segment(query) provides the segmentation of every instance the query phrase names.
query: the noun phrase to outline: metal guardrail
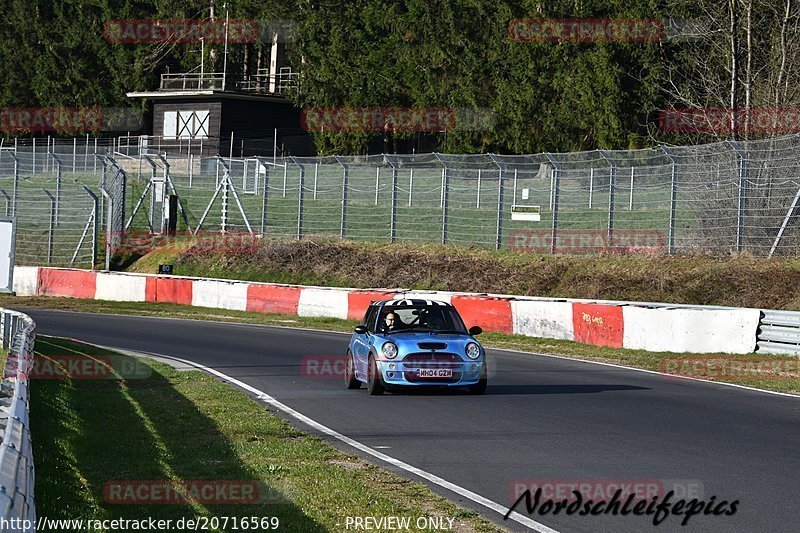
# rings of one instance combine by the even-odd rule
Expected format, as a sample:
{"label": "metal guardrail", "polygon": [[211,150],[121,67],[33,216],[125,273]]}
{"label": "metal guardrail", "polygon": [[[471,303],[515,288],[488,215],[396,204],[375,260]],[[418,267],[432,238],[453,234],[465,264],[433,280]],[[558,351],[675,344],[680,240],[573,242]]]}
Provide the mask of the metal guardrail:
{"label": "metal guardrail", "polygon": [[29,369],[32,364],[35,335],[35,322],[26,315],[13,311],[2,309],[0,313],[0,331],[3,349],[8,351],[3,380],[0,384],[0,429],[4,430],[0,448],[0,519],[0,532],[11,531],[35,532],[36,518],[34,491],[34,467],[30,434],[28,381]]}
{"label": "metal guardrail", "polygon": [[774,354],[800,355],[800,312],[773,310],[762,310],[760,323],[757,336],[757,353]]}

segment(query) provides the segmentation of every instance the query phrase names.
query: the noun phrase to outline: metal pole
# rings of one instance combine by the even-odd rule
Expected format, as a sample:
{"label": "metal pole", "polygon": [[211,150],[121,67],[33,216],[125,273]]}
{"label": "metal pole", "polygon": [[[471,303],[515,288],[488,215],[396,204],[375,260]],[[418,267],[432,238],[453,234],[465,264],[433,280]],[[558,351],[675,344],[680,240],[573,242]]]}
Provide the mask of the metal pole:
{"label": "metal pole", "polygon": [[55,223],[56,209],[56,199],[48,190],[43,188],[42,190],[51,201],[48,235],[47,254],[47,263],[48,265],[52,263],[52,251],[53,247]]}
{"label": "metal pole", "polygon": [[341,213],[340,236],[344,240],[346,237],[346,218],[347,198],[349,175],[349,170],[346,164],[344,164],[338,156],[334,156],[337,161],[343,168],[342,192],[341,201]]}
{"label": "metal pole", "polygon": [[261,227],[261,235],[262,237],[266,235],[267,227],[267,219],[268,193],[269,181],[270,167],[266,165],[263,165],[265,171],[264,174],[264,182],[263,187],[264,187],[262,199]]}
{"label": "metal pole", "polygon": [[35,175],[36,171],[36,139],[34,136],[32,139],[32,175]]}
{"label": "metal pole", "polygon": [[481,169],[478,169],[477,180],[477,190],[476,209],[480,209],[481,186]]}
{"label": "metal pole", "polygon": [[[514,172],[513,188],[512,199],[512,205],[516,205],[516,200],[518,181],[518,169],[515,169]],[[552,204],[551,207],[552,209]]]}
{"label": "metal pole", "polygon": [[607,240],[607,246],[613,249],[613,237],[615,217],[615,204],[616,182],[616,161],[609,156],[604,150],[599,150],[600,155],[610,164],[609,179],[609,206],[608,217]]}
{"label": "metal pole", "polygon": [[58,227],[60,216],[60,209],[62,193],[62,165],[60,159],[53,154],[51,154],[55,165],[57,174],[56,179],[56,194],[55,217],[55,223]]}
{"label": "metal pole", "polygon": [[667,254],[674,254],[675,244],[676,210],[677,200],[677,164],[675,156],[669,148],[664,145],[661,145],[661,149],[671,159],[671,172],[670,207],[670,213],[668,234]]}
{"label": "metal pole", "polygon": [[72,174],[74,175],[76,172],[76,168],[77,160],[76,162],[77,152],[77,138],[73,138],[73,161]]}
{"label": "metal pole", "polygon": [[0,188],[0,195],[4,196],[5,204],[4,216],[9,216],[9,212],[11,199],[9,195],[6,192],[6,191]]}
{"label": "metal pole", "polygon": [[314,177],[313,199],[316,200],[317,198],[317,189],[318,177],[319,163],[317,162],[315,163],[314,176]]}
{"label": "metal pole", "polygon": [[234,133],[235,132],[231,131],[230,145],[229,154],[229,160],[232,160],[233,151],[234,139]]}
{"label": "metal pole", "polygon": [[305,170],[304,166],[297,163],[297,160],[293,157],[289,157],[299,169],[299,183],[298,206],[297,229],[296,236],[297,240],[301,240],[303,232],[302,230],[303,224],[304,191]]}
{"label": "metal pole", "polygon": [[188,188],[192,189],[193,179],[193,159],[194,155],[193,154],[189,154],[188,163],[189,163],[188,176]]}
{"label": "metal pole", "polygon": [[630,186],[629,210],[629,211],[632,210],[633,201],[634,181],[634,175],[635,167],[631,167]]}
{"label": "metal pole", "polygon": [[738,192],[737,215],[736,244],[736,251],[743,251],[745,229],[744,225],[744,221],[746,205],[746,157],[736,141],[725,141],[736,153],[738,160],[739,183]]}
{"label": "metal pole", "polygon": [[593,198],[594,178],[594,170],[593,166],[590,170],[589,196],[589,201],[588,205],[589,209],[592,209]]}
{"label": "metal pole", "polygon": [[[93,175],[96,175],[97,169],[97,161],[96,157],[93,161]],[[94,154],[97,154],[98,144],[97,146],[98,141],[97,137],[95,137],[94,142]]]}
{"label": "metal pole", "polygon": [[101,188],[101,193],[106,201],[108,207],[106,219],[106,233],[105,256],[105,270],[110,271],[111,243],[111,230],[112,222],[113,200],[112,198],[104,188]]}
{"label": "metal pole", "polygon": [[277,129],[276,127],[274,131],[273,144],[273,164],[276,164],[277,148]]}
{"label": "metal pole", "polygon": [[376,171],[375,192],[375,206],[377,206],[379,201],[379,191],[380,171],[380,167],[376,167]]}
{"label": "metal pole", "polygon": [[502,243],[502,229],[504,202],[503,172],[501,167],[499,171],[498,182],[498,201],[497,208],[496,231],[496,235],[495,246],[496,250],[500,250]]}
{"label": "metal pole", "polygon": [[398,172],[394,165],[392,165],[392,177],[391,200],[390,229],[390,242],[396,242],[397,236],[397,202],[398,180]]}
{"label": "metal pole", "polygon": [[283,185],[283,196],[285,199],[287,192],[287,171],[288,165],[284,164]]}
{"label": "metal pole", "polygon": [[411,170],[410,168],[409,185],[408,206],[408,207],[412,207],[413,188],[414,176],[413,167]]}
{"label": "metal pole", "polygon": [[552,171],[551,173],[553,186],[552,189],[552,221],[551,244],[551,254],[557,253],[559,222],[559,207],[560,185],[560,169],[558,164],[552,154],[548,153],[545,155],[552,165]]}

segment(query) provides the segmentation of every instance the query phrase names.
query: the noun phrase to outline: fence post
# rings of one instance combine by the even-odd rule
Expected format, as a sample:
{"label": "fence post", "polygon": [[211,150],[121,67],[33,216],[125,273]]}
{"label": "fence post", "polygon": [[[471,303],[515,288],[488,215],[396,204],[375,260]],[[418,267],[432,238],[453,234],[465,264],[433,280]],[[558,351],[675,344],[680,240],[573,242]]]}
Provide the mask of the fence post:
{"label": "fence post", "polygon": [[[266,234],[267,226],[267,222],[266,215],[267,217],[268,195],[270,168],[268,165],[262,165],[265,170],[264,175],[264,184],[263,182],[264,189],[262,199],[261,227],[261,235],[263,238]],[[259,164],[261,164],[260,159],[259,160]]]}
{"label": "fence post", "polygon": [[552,165],[552,181],[553,185],[552,192],[552,222],[551,245],[551,254],[555,254],[557,250],[559,223],[559,208],[560,186],[560,168],[554,157],[549,153],[544,154]]}
{"label": "fence post", "polygon": [[613,248],[615,213],[616,174],[616,161],[609,156],[604,150],[598,150],[601,156],[608,162],[610,167],[609,174],[609,207],[608,218],[607,241],[607,246]]}
{"label": "fence post", "polygon": [[661,145],[662,151],[670,158],[671,162],[670,214],[669,219],[667,253],[670,255],[674,253],[676,218],[677,190],[677,166],[676,159],[672,151],[666,145]]}
{"label": "fence post", "polygon": [[111,243],[111,236],[113,203],[113,199],[110,194],[106,190],[104,186],[100,188],[101,193],[107,204],[106,227],[105,261],[105,270],[110,271]]}
{"label": "fence post", "polygon": [[349,169],[338,156],[334,156],[337,162],[342,166],[343,170],[342,188],[341,205],[342,203],[341,212],[340,235],[342,239],[346,238],[347,193],[348,191]]}
{"label": "fence post", "polygon": [[59,225],[60,215],[60,208],[62,192],[62,162],[54,153],[50,153],[51,158],[52,158],[56,168],[56,190],[55,219],[55,223],[57,227]]}
{"label": "fence post", "polygon": [[478,169],[477,180],[477,190],[476,209],[480,209],[481,184],[481,169]]}
{"label": "fence post", "polygon": [[48,233],[47,256],[47,263],[49,266],[52,262],[52,251],[54,239],[54,231],[56,223],[55,219],[56,215],[56,198],[46,189],[42,188],[42,190],[50,200],[51,204]]}
{"label": "fence post", "polygon": [[377,206],[379,202],[379,190],[380,172],[380,168],[379,165],[376,169],[375,193],[375,206]]}
{"label": "fence post", "polygon": [[11,199],[7,193],[4,189],[0,188],[0,195],[4,196],[5,204],[4,215],[9,216],[10,203]]}
{"label": "fence post", "polygon": [[32,175],[35,175],[36,171],[36,139],[34,136],[32,139]]}
{"label": "fence post", "polygon": [[390,242],[392,243],[396,242],[397,226],[397,205],[398,175],[398,171],[393,161],[388,156],[384,155],[384,157],[391,167],[391,196],[390,219]]}
{"label": "fence post", "polygon": [[735,151],[738,161],[738,171],[739,177],[737,212],[736,243],[736,251],[743,251],[744,241],[744,220],[746,205],[746,157],[745,153],[740,147],[738,143],[734,141],[724,141]]}
{"label": "fence post", "polygon": [[73,163],[72,172],[73,176],[76,172],[77,156],[77,139],[75,136],[73,139]]}
{"label": "fence post", "polygon": [[[17,205],[19,182],[19,160],[17,155],[12,155],[10,154],[14,162],[13,180],[12,197],[12,215],[17,215]],[[15,140],[16,143],[16,137]]]}
{"label": "fence post", "polygon": [[434,153],[434,155],[443,166],[442,171],[441,198],[442,220],[442,229],[441,244],[444,245],[448,243],[448,226],[449,204],[449,176],[447,163],[442,159],[438,153]]}
{"label": "fence post", "polygon": [[304,198],[305,167],[297,162],[296,157],[289,157],[299,170],[299,183],[298,206],[297,228],[296,235],[297,240],[301,240],[303,232],[303,220]]}
{"label": "fence post", "polygon": [[629,211],[632,211],[633,200],[634,182],[634,175],[635,167],[631,166],[630,187],[629,207]]}
{"label": "fence post", "polygon": [[594,177],[594,168],[593,166],[590,170],[589,194],[588,208],[592,210],[593,199]]}
{"label": "fence post", "polygon": [[412,207],[413,189],[414,175],[413,168],[410,169],[409,182],[409,190],[408,203],[408,207]]}
{"label": "fence post", "polygon": [[316,200],[317,198],[318,172],[319,168],[319,163],[317,162],[315,163],[314,178],[313,199]]}
{"label": "fence post", "polygon": [[501,248],[502,240],[502,216],[504,205],[503,169],[503,167],[494,154],[487,154],[492,160],[498,168],[498,200],[497,207],[496,228],[495,249],[498,250]]}

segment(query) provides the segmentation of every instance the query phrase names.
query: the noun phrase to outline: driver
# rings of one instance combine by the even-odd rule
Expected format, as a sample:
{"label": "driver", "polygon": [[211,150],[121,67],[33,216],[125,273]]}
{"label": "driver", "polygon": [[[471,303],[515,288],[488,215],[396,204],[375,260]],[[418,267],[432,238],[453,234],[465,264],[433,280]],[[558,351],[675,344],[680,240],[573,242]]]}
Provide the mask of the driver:
{"label": "driver", "polygon": [[403,325],[396,313],[392,312],[388,312],[384,318],[384,330],[391,331],[395,331],[400,329]]}

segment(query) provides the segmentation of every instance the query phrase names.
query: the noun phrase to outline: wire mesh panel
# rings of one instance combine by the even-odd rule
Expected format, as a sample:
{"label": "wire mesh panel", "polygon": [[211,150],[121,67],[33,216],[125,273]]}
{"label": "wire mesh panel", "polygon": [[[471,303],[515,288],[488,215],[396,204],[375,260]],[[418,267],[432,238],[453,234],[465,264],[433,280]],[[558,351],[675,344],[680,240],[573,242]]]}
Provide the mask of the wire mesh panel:
{"label": "wire mesh panel", "polygon": [[[91,261],[93,193],[98,197],[97,223],[104,234],[111,204],[111,239],[120,237],[126,224],[131,231],[162,232],[165,195],[176,194],[179,200],[179,230],[242,232],[289,238],[328,237],[385,242],[431,242],[547,253],[736,253],[797,255],[800,245],[800,139],[794,135],[770,139],[629,150],[513,155],[479,154],[424,154],[274,158],[251,155],[242,147],[238,158],[202,157],[200,150],[158,155],[156,140],[144,147],[137,141],[83,137],[74,139],[46,138],[4,140],[0,148],[0,213],[17,214],[20,245],[17,255],[19,262],[66,264]],[[514,215],[522,210],[536,210],[540,220]]]}

